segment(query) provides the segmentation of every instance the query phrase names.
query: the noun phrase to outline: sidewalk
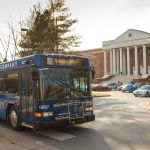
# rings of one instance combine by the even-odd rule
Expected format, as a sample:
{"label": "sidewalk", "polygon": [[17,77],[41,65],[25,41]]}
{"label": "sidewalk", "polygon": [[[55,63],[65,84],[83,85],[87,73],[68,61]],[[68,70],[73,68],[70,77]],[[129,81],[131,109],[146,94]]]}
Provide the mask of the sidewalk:
{"label": "sidewalk", "polygon": [[30,150],[28,148],[24,147],[22,146],[24,145],[20,145],[15,142],[10,140],[11,139],[8,139],[5,137],[1,135],[0,142],[0,146],[1,148],[0,149],[3,150]]}

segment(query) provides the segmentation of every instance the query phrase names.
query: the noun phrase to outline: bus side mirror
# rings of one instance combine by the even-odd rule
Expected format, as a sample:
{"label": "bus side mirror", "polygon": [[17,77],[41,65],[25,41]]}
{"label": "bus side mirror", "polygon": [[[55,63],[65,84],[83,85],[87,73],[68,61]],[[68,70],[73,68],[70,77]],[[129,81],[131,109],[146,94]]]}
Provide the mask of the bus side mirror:
{"label": "bus side mirror", "polygon": [[32,79],[33,81],[37,81],[39,78],[39,72],[37,71],[32,71]]}
{"label": "bus side mirror", "polygon": [[96,68],[92,67],[91,68],[92,79],[96,78],[95,77],[95,69]]}

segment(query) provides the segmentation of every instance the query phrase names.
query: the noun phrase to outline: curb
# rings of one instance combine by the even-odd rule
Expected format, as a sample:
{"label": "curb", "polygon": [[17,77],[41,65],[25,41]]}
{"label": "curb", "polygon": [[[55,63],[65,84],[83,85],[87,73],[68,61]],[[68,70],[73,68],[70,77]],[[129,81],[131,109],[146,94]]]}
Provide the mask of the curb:
{"label": "curb", "polygon": [[107,97],[112,96],[110,94],[99,92],[92,92],[92,96],[95,97]]}

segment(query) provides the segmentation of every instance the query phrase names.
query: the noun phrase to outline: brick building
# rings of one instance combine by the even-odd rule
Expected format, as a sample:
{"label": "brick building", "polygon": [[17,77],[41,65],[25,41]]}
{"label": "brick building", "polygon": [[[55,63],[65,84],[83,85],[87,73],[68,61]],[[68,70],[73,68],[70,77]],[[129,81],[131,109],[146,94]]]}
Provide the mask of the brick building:
{"label": "brick building", "polygon": [[128,30],[115,39],[114,40],[106,41],[102,42],[102,48],[94,49],[83,51],[83,53],[88,55],[90,58],[91,65],[96,68],[95,69],[96,73],[94,82],[97,83],[101,80],[98,79],[105,79],[105,77],[114,76],[125,76],[131,79],[132,76],[132,79],[145,80],[147,83],[147,80],[150,76],[150,33],[145,32],[133,29],[128,29]]}
{"label": "brick building", "polygon": [[[104,50],[103,52],[101,48],[97,48],[95,49],[91,49],[82,51],[82,55],[89,57],[91,66],[95,68],[95,77],[94,82],[96,83],[97,80],[102,78],[104,75]],[[109,53],[107,56],[108,64],[109,62]],[[109,71],[109,67],[108,65],[108,69]]]}

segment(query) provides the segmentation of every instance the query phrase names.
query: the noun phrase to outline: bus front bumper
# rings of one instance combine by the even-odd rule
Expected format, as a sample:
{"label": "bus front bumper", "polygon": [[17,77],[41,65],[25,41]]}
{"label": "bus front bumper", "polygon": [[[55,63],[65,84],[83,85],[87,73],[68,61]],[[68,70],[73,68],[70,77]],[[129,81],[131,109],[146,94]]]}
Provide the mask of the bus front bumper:
{"label": "bus front bumper", "polygon": [[96,120],[95,119],[95,114],[90,114],[92,115],[85,115],[84,118],[73,118],[69,120],[69,124],[73,125],[80,124],[92,121]]}
{"label": "bus front bumper", "polygon": [[67,119],[69,118],[64,118],[57,120],[46,121],[42,121],[38,122],[40,121],[35,121],[34,127],[35,129],[39,129],[52,126],[60,125],[64,124],[69,125],[75,125],[84,123],[92,121],[96,120],[95,119],[95,114],[91,114],[89,115],[85,115],[84,118],[73,118]]}

